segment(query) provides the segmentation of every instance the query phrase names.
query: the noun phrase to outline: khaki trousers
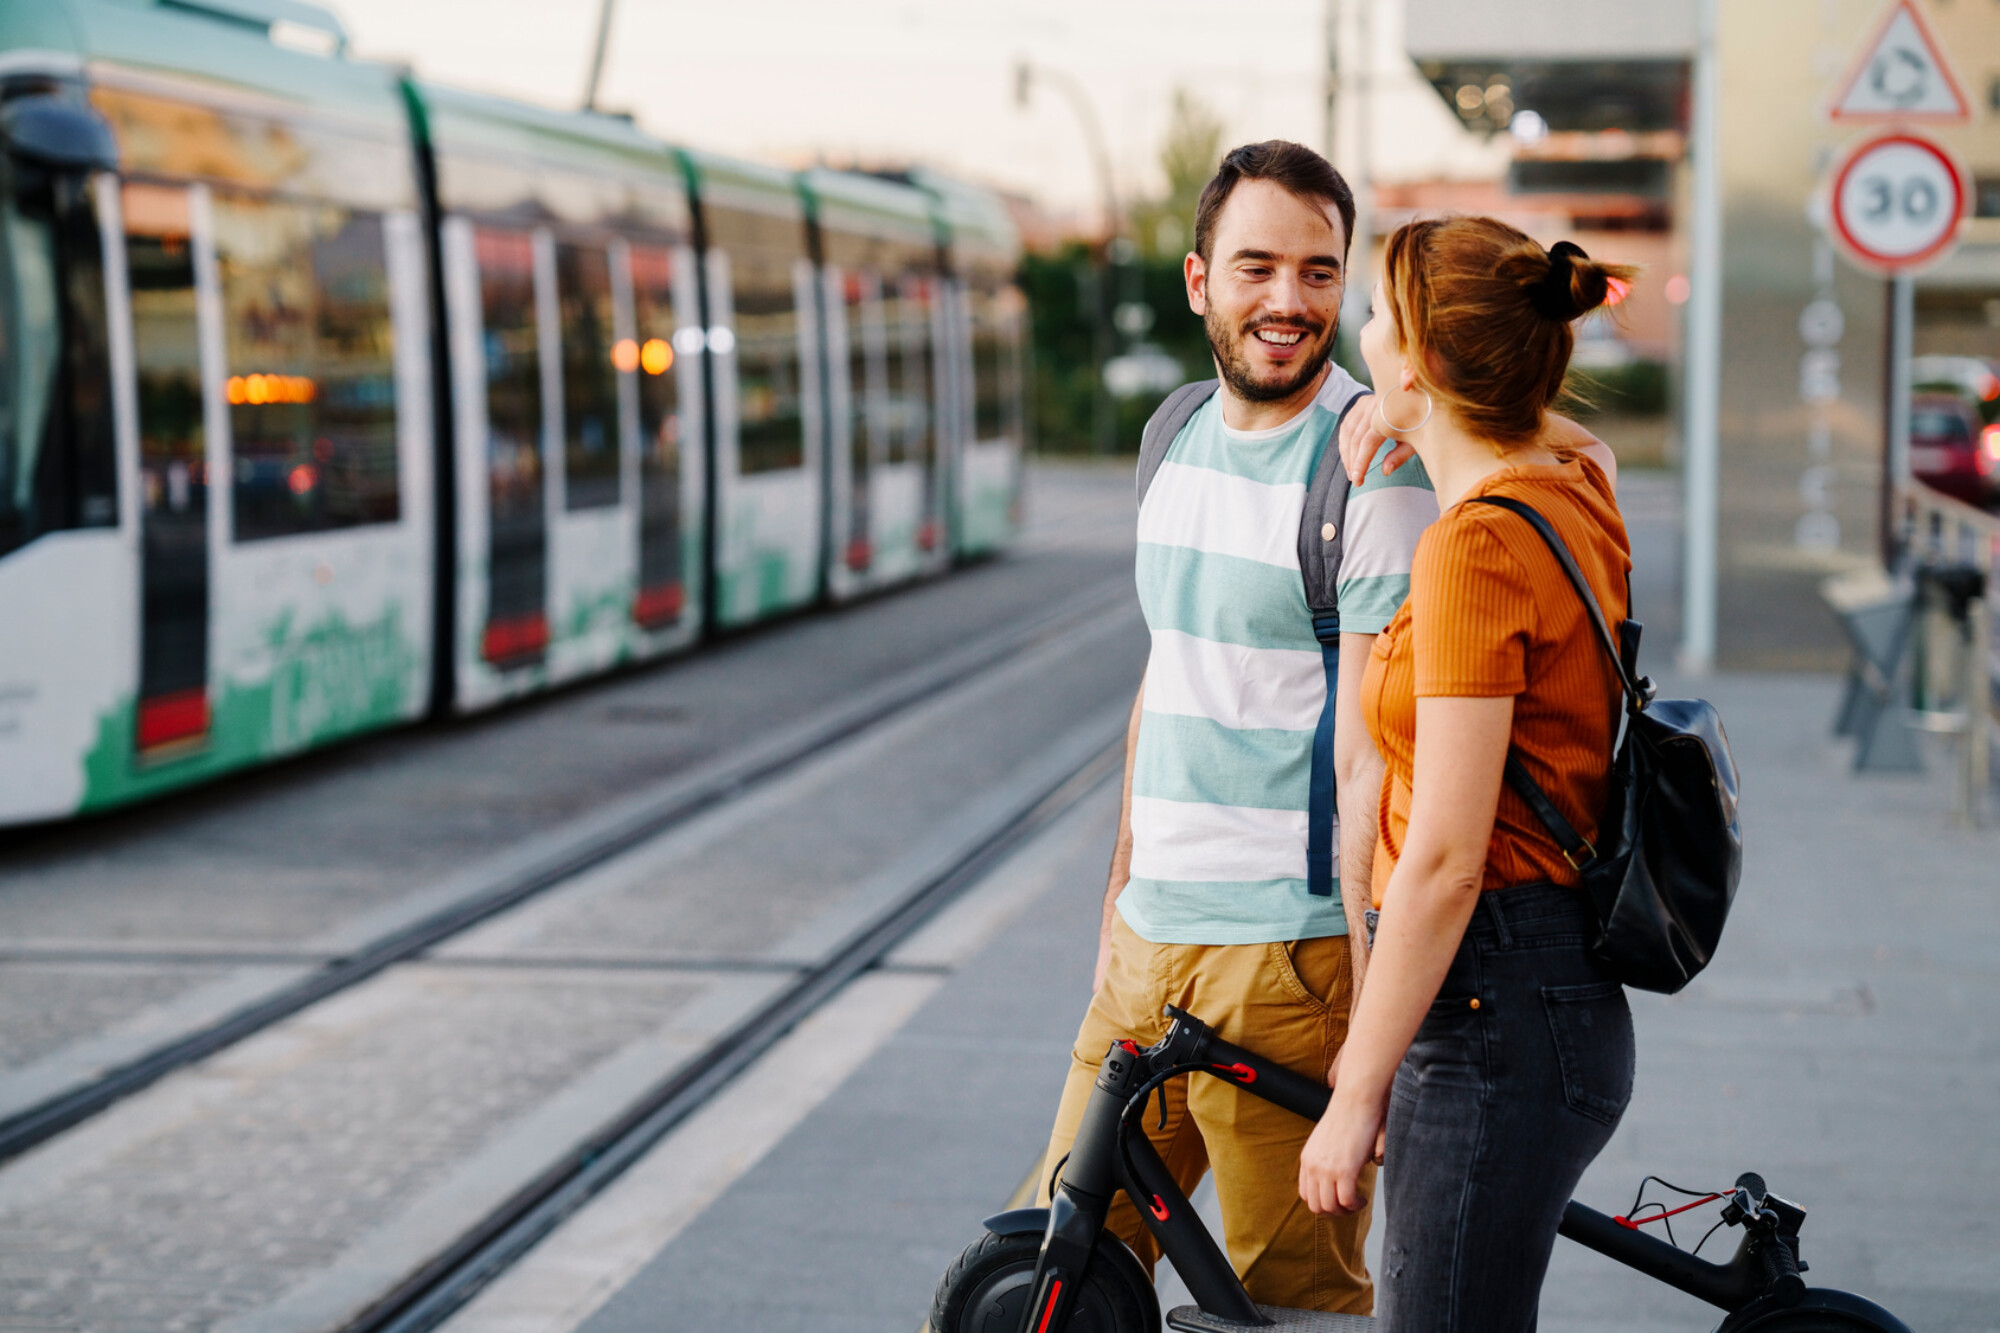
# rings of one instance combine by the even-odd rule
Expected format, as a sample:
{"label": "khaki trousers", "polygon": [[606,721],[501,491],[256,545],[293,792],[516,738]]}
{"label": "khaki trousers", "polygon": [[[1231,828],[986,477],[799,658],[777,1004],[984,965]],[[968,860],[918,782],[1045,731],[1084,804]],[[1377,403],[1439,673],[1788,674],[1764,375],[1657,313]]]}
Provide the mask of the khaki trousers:
{"label": "khaki trousers", "polygon": [[[1346,1034],[1353,989],[1347,938],[1338,936],[1283,943],[1211,946],[1151,944],[1115,916],[1107,977],[1082,1022],[1044,1165],[1039,1201],[1048,1202],[1047,1168],[1070,1149],[1103,1058],[1113,1042],[1124,1037],[1148,1046],[1165,1035],[1162,1007],[1169,1002],[1208,1022],[1222,1037],[1309,1077],[1323,1079]],[[1221,1079],[1191,1075],[1169,1082],[1165,1126],[1161,1129],[1156,1105],[1149,1105],[1141,1123],[1184,1193],[1191,1194],[1205,1173],[1214,1169],[1228,1256],[1254,1302],[1268,1305],[1368,1315],[1373,1309],[1373,1287],[1363,1258],[1369,1211],[1342,1218],[1318,1217],[1306,1207],[1297,1192],[1299,1158],[1312,1124]],[[1106,1223],[1151,1271],[1161,1251],[1122,1191]],[[1372,1197],[1374,1167],[1363,1176],[1363,1191]]]}

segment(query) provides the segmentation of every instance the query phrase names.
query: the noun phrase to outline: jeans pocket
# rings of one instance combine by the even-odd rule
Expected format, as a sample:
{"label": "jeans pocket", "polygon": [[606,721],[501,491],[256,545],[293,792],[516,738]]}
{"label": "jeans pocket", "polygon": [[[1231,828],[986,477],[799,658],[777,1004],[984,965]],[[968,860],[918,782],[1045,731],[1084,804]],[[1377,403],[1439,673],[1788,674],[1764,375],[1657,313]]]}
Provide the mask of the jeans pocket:
{"label": "jeans pocket", "polygon": [[1576,985],[1543,987],[1541,992],[1563,1084],[1564,1100],[1571,1110],[1607,1126],[1616,1124],[1630,1100],[1635,1072],[1633,1027],[1623,988],[1616,982],[1603,981]]}

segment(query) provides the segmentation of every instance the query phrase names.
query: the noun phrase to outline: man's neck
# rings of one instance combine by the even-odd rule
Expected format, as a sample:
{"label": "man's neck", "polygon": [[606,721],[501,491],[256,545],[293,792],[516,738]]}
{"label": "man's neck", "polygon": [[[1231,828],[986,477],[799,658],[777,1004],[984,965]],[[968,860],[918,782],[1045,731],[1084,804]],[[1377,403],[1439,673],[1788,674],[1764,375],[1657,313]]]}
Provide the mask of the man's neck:
{"label": "man's neck", "polygon": [[1223,422],[1229,429],[1244,432],[1260,431],[1283,425],[1293,419],[1314,400],[1332,369],[1330,360],[1309,383],[1283,399],[1263,401],[1245,399],[1234,392],[1226,378],[1221,379],[1218,392]]}

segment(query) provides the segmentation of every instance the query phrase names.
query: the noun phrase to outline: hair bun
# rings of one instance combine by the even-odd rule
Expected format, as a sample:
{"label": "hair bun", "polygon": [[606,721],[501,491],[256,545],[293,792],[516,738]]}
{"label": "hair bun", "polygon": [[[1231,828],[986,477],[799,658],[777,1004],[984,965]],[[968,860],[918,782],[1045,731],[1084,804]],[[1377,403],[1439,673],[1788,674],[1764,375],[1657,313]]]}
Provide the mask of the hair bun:
{"label": "hair bun", "polygon": [[1548,265],[1544,274],[1527,288],[1529,300],[1539,314],[1550,320],[1567,323],[1600,306],[1609,294],[1605,272],[1575,243],[1565,240],[1556,243],[1548,252]]}

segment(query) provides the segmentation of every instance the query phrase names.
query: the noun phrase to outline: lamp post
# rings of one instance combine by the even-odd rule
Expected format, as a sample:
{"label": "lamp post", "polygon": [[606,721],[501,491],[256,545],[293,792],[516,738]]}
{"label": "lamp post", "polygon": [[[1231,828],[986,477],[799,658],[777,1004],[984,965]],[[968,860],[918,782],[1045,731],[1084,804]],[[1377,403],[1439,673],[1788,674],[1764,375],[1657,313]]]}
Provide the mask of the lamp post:
{"label": "lamp post", "polygon": [[1094,453],[1110,453],[1115,447],[1115,418],[1104,371],[1110,356],[1112,335],[1107,304],[1106,255],[1121,233],[1121,226],[1108,149],[1088,93],[1077,79],[1061,71],[1035,66],[1023,58],[1015,65],[1015,93],[1017,107],[1027,108],[1034,83],[1039,80],[1063,96],[1077,118],[1093,162],[1101,194],[1103,237],[1093,250],[1088,297],[1091,306],[1093,347],[1092,440]]}

